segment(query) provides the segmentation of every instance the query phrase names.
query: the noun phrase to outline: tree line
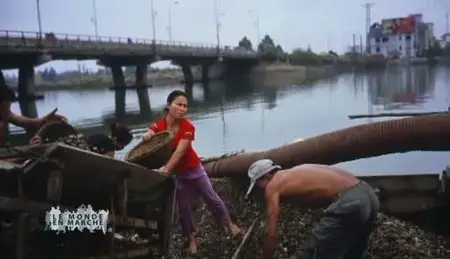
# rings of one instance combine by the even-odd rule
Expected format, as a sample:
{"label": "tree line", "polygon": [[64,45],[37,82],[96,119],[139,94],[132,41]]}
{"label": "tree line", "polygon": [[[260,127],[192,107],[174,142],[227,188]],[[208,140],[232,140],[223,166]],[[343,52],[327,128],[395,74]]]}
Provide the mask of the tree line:
{"label": "tree line", "polygon": [[275,44],[274,40],[268,35],[265,35],[255,49],[251,41],[247,37],[243,37],[238,43],[237,48],[243,48],[249,50],[255,50],[260,53],[262,59],[269,62],[274,61],[287,62],[294,65],[312,65],[331,64],[335,61],[338,56],[334,51],[330,51],[324,55],[321,55],[312,51],[311,47],[309,45],[306,49],[298,48],[294,49],[293,51],[289,53],[284,51],[282,47],[278,44]]}

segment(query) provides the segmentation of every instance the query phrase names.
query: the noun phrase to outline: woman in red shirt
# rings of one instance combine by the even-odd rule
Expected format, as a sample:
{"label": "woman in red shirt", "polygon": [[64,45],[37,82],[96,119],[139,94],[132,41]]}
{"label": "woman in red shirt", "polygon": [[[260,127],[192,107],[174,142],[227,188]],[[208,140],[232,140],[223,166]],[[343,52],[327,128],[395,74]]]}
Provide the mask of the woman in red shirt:
{"label": "woman in red shirt", "polygon": [[170,131],[174,134],[173,143],[173,153],[169,160],[160,170],[167,174],[171,173],[175,173],[176,179],[177,203],[179,212],[181,226],[184,234],[188,239],[188,252],[193,253],[197,253],[197,245],[194,236],[195,229],[191,203],[191,194],[199,195],[205,201],[209,208],[213,213],[220,227],[229,231],[233,236],[241,232],[238,226],[233,223],[230,218],[229,213],[223,201],[214,190],[197,154],[192,146],[192,142],[195,138],[195,128],[193,124],[184,117],[188,109],[187,95],[183,91],[175,90],[170,93],[167,98],[167,105],[163,118],[155,122],[150,126],[148,132],[143,136],[144,141],[151,137],[154,133],[166,130]]}

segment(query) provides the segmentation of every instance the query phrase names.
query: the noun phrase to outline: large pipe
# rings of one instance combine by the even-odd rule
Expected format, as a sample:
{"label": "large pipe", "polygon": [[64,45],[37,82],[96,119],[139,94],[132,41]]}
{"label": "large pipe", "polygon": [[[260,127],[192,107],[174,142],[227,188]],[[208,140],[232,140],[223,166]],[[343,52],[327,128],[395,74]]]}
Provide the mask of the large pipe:
{"label": "large pipe", "polygon": [[305,163],[333,164],[347,161],[393,153],[400,153],[412,151],[450,151],[450,115],[429,115],[365,124],[344,129],[321,135],[288,145],[262,152],[245,153],[230,157],[204,163],[204,167],[210,177],[234,177],[245,176],[250,165],[259,159],[268,158],[285,168],[290,168],[297,165]]}

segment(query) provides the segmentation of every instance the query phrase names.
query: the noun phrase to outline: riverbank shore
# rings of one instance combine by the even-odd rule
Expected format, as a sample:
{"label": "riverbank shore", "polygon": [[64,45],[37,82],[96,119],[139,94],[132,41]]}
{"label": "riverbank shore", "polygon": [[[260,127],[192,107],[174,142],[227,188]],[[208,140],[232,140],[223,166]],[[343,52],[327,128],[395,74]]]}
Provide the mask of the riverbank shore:
{"label": "riverbank shore", "polygon": [[259,65],[252,70],[250,77],[252,83],[265,87],[275,87],[292,84],[299,85],[305,84],[320,79],[324,79],[338,74],[347,70],[337,65],[328,65],[306,66],[292,65],[284,63],[278,63],[274,64],[265,64]]}
{"label": "riverbank shore", "polygon": [[[253,68],[250,73],[250,77],[251,81],[258,85],[301,84],[309,81],[336,75],[341,70],[338,65],[324,65],[308,66],[292,65],[284,63],[274,63],[270,64],[261,64]],[[106,89],[113,86],[111,73],[101,75],[90,75],[75,77],[55,82],[47,82],[41,78],[36,78],[36,87],[37,91],[41,91],[81,89]],[[147,73],[147,81],[149,86],[157,87],[163,85],[175,85],[183,83],[184,75],[181,70],[160,70]],[[193,67],[192,71],[195,82],[201,82],[201,69]],[[125,81],[128,86],[133,86],[135,82],[134,74],[125,74]],[[211,75],[209,79],[213,80],[217,79],[217,75]],[[17,85],[10,84],[11,88],[17,90]]]}
{"label": "riverbank shore", "polygon": [[[76,76],[63,80],[59,80],[55,82],[49,82],[37,77],[35,79],[36,90],[41,91],[81,89],[106,89],[113,86],[112,75],[110,74],[103,74],[101,75],[88,75]],[[147,74],[147,82],[149,86],[170,85],[180,84],[184,80],[184,76],[182,70],[162,70],[158,71],[152,71]],[[125,73],[125,82],[127,86],[135,86],[135,75]],[[200,80],[201,71],[198,69],[192,69],[194,80],[196,81]],[[17,84],[10,84],[11,89],[17,90]]]}

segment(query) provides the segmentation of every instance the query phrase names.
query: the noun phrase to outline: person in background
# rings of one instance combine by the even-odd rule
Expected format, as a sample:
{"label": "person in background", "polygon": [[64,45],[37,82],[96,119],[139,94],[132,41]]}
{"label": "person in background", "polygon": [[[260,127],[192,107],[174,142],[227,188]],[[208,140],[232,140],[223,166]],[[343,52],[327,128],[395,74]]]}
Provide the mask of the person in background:
{"label": "person in background", "polygon": [[168,162],[163,166],[159,170],[167,174],[174,174],[176,179],[177,203],[180,221],[183,233],[188,240],[188,245],[187,252],[191,254],[196,254],[198,247],[194,236],[195,230],[191,201],[192,193],[201,197],[213,213],[219,226],[230,233],[234,236],[241,233],[240,228],[231,221],[230,215],[224,203],[213,188],[196,152],[192,146],[192,143],[195,139],[195,127],[189,120],[184,117],[188,109],[187,95],[183,91],[175,90],[170,93],[167,98],[167,106],[165,110],[164,117],[150,125],[147,133],[144,134],[143,141],[148,140],[155,133],[167,130],[173,133],[173,153]]}
{"label": "person in background", "polygon": [[[115,154],[115,151],[121,150],[130,143],[133,137],[130,130],[126,127],[120,125],[117,123],[110,125],[110,135],[102,134],[96,134],[86,137],[87,142],[93,151],[113,158]],[[37,145],[42,143],[42,139],[38,136],[35,136],[31,139],[30,144]]]}
{"label": "person in background", "polygon": [[87,141],[90,146],[97,148],[98,153],[112,157],[114,157],[116,151],[122,150],[126,146],[130,143],[133,138],[131,131],[128,128],[117,123],[110,125],[110,135],[102,134],[98,134],[92,135],[87,137]]}
{"label": "person in background", "polygon": [[57,120],[61,120],[66,121],[67,119],[63,116],[56,114],[57,108],[43,117],[39,118],[31,118],[23,116],[18,115],[11,112],[11,103],[17,99],[14,92],[11,89],[4,85],[0,85],[0,146],[6,145],[7,134],[8,124],[11,123],[17,126],[24,128],[38,128],[47,122]]}
{"label": "person in background", "polygon": [[247,172],[250,179],[250,186],[245,197],[249,195],[255,185],[264,189],[267,206],[267,216],[266,229],[263,244],[263,259],[273,258],[277,247],[277,225],[280,214],[280,197],[296,198],[304,208],[316,208],[327,207],[322,218],[312,231],[312,236],[305,246],[300,248],[295,258],[300,259],[359,259],[363,258],[380,206],[378,198],[374,190],[366,183],[358,179],[347,171],[335,167],[313,164],[304,164],[284,171],[270,159],[262,159],[252,164]]}

